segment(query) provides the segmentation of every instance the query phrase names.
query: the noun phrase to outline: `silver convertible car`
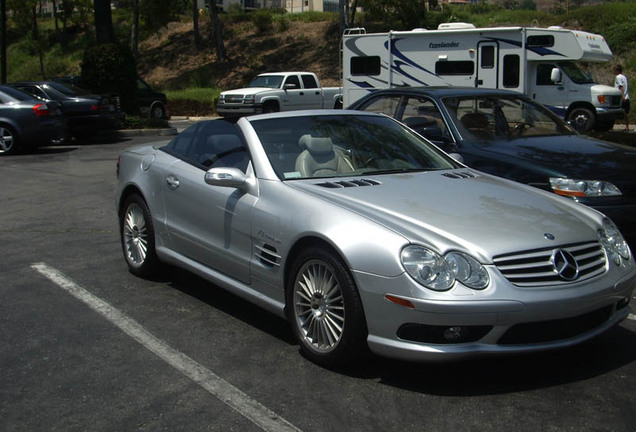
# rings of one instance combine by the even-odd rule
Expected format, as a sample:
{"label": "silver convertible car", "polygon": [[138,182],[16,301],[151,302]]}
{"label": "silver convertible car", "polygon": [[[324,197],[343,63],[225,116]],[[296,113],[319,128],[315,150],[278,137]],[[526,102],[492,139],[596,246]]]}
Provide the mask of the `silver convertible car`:
{"label": "silver convertible car", "polygon": [[129,269],[138,276],[149,276],[165,263],[180,266],[290,321],[303,353],[318,364],[333,366],[353,362],[369,349],[376,354],[411,360],[459,358],[475,355],[534,351],[569,346],[594,337],[627,317],[636,279],[636,267],[629,248],[615,225],[601,213],[562,197],[467,168],[396,121],[384,115],[363,112],[322,110],[252,116],[233,122],[221,119],[196,123],[169,142],[134,147],[121,154],[118,166],[118,205],[122,247]]}

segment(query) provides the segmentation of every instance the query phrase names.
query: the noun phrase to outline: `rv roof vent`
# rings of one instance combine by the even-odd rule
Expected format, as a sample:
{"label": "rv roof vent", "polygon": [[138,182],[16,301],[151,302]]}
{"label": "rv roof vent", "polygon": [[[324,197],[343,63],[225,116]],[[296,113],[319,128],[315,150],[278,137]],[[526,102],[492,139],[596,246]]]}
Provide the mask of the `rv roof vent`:
{"label": "rv roof vent", "polygon": [[549,25],[548,30],[563,30],[563,27],[559,26],[550,26]]}
{"label": "rv roof vent", "polygon": [[439,24],[438,29],[439,30],[447,30],[468,29],[474,29],[476,28],[473,24],[469,23],[457,22],[454,22],[450,23],[443,23]]}
{"label": "rv roof vent", "polygon": [[422,32],[429,31],[425,28],[415,28],[411,30],[414,32]]}

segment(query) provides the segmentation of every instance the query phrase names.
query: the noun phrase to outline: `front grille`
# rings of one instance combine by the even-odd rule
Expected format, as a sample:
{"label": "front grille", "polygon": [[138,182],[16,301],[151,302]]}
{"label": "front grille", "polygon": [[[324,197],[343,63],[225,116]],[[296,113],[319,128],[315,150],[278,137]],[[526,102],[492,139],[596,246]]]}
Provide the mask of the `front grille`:
{"label": "front grille", "polygon": [[240,104],[243,103],[244,99],[244,96],[242,95],[229,95],[225,96],[225,102],[228,103],[236,103]]}
{"label": "front grille", "polygon": [[[552,248],[548,248],[517,253],[501,255],[493,258],[493,262],[499,271],[512,283],[517,286],[525,287],[559,285],[586,280],[604,273],[608,267],[605,253],[599,242],[591,242]],[[567,251],[575,260],[578,267],[578,277],[566,280],[558,274],[553,261],[554,252],[558,250]]]}
{"label": "front grille", "polygon": [[538,322],[518,324],[513,326],[499,339],[498,343],[504,345],[509,345],[539,343],[555,341],[571,338],[592,330],[598,327],[608,321],[612,315],[613,305],[610,305],[586,314],[570,318]]}
{"label": "front grille", "polygon": [[622,104],[622,96],[610,96],[609,98],[609,102],[611,106],[616,106],[620,107]]}

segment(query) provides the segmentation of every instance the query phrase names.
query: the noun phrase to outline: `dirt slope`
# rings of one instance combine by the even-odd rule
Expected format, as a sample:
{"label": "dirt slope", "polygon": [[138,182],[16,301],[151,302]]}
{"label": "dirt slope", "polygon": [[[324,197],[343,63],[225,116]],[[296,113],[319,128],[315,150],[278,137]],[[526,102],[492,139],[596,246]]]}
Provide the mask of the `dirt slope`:
{"label": "dirt slope", "polygon": [[278,32],[276,22],[272,31],[262,34],[257,32],[256,27],[250,22],[227,23],[224,28],[225,46],[229,59],[223,62],[218,62],[214,41],[210,38],[212,29],[209,20],[202,20],[200,24],[203,41],[201,49],[195,47],[191,22],[173,22],[140,45],[139,71],[148,82],[162,89],[176,89],[197,86],[227,89],[245,85],[255,74],[271,71],[294,70],[305,70],[316,72],[325,86],[339,85],[339,33],[337,23],[327,22],[306,23],[302,22],[290,22],[289,28],[284,32]]}

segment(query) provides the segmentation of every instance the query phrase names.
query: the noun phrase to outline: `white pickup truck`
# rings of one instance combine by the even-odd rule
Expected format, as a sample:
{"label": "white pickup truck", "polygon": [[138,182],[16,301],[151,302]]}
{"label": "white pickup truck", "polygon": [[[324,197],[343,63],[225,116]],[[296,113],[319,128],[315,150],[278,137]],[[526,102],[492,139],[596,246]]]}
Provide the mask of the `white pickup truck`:
{"label": "white pickup truck", "polygon": [[322,88],[316,74],[309,72],[277,72],[260,74],[245,88],[225,91],[220,94],[216,112],[221,116],[227,117],[232,116],[242,116],[261,113],[307,109],[342,108],[342,92],[340,87]]}

